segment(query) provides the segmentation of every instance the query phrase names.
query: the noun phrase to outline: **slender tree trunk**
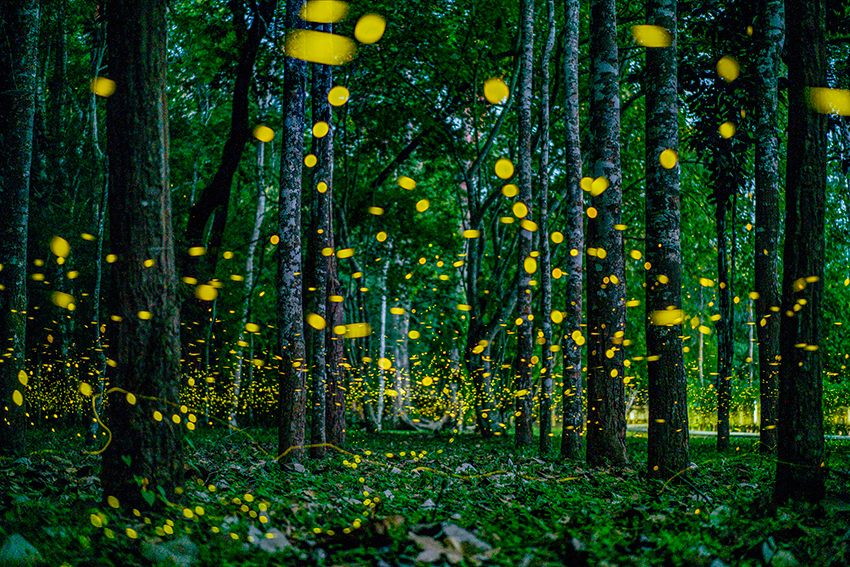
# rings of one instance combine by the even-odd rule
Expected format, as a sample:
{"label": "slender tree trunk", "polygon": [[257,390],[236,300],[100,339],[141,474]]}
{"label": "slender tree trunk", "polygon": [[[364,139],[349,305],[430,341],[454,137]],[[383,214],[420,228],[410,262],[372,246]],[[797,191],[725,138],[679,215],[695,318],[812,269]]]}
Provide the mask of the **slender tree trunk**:
{"label": "slender tree trunk", "polygon": [[[100,322],[103,280],[103,250],[108,192],[108,185],[105,173],[107,164],[100,146],[97,106],[97,96],[93,91],[89,97],[89,115],[90,135],[88,141],[91,149],[92,173],[96,251],[94,267],[95,282],[92,294],[93,299],[92,304],[93,340],[94,350],[90,362],[93,396],[95,401],[91,411],[88,405],[84,408],[83,415],[87,416],[85,443],[88,448],[93,447],[99,431],[99,424],[94,414],[101,412],[107,365]],[[99,22],[94,25],[92,32],[92,44],[89,51],[90,61],[89,73],[91,77],[96,77],[100,73],[106,48],[105,26]]]}
{"label": "slender tree trunk", "polygon": [[[186,255],[182,257],[183,271],[188,275],[197,276],[199,280],[214,276],[218,249],[222,240],[227,218],[226,209],[223,216],[219,216],[230,200],[233,179],[239,166],[245,146],[252,137],[249,119],[249,96],[254,77],[254,67],[261,42],[273,17],[278,0],[261,0],[254,4],[253,22],[246,28],[246,13],[244,0],[229,0],[228,4],[233,15],[233,29],[238,42],[238,48],[231,106],[232,107],[230,129],[222,150],[222,156],[218,167],[211,181],[191,207],[185,233],[187,247],[204,246],[203,234],[210,218],[214,215],[223,220],[213,226],[208,245],[212,253],[204,256],[208,265],[201,271],[193,257]],[[287,19],[291,15],[287,8]]]}
{"label": "slender tree trunk", "polygon": [[542,144],[540,162],[539,180],[541,209],[540,214],[541,281],[542,295],[541,325],[544,341],[541,347],[541,356],[543,364],[541,370],[539,402],[539,447],[541,453],[548,453],[551,448],[551,422],[554,362],[552,320],[552,281],[549,239],[549,182],[548,175],[550,142],[549,137],[550,118],[549,113],[549,101],[550,79],[549,66],[555,41],[555,13],[554,0],[546,0],[548,23],[548,36],[543,50],[541,74],[542,78],[541,127],[540,137]]}
{"label": "slender tree trunk", "polygon": [[[279,453],[295,448],[282,460],[303,459],[306,430],[306,407],[307,393],[302,295],[301,254],[301,207],[306,68],[306,63],[288,56],[283,63],[282,114],[280,192],[278,215],[278,234],[279,238],[277,284],[278,291],[277,314],[280,396]],[[286,29],[290,30],[305,27],[298,14],[303,2],[299,0],[286,0]]]}
{"label": "slender tree trunk", "polygon": [[614,227],[621,224],[621,203],[622,199],[619,134],[619,97],[617,33],[615,0],[591,0],[591,34],[590,43],[591,65],[591,94],[592,170],[594,178],[607,179],[607,188],[600,194],[592,198],[592,204],[598,215],[588,222],[588,247],[596,249],[596,255],[589,255],[587,270],[588,316],[588,395],[587,461],[592,465],[610,464],[620,467],[628,462],[625,440],[626,425],[625,414],[624,366],[625,296],[624,246],[622,232]]}
{"label": "slender tree trunk", "polygon": [[683,361],[681,311],[675,321],[661,319],[668,309],[681,310],[681,282],[682,260],[680,226],[679,165],[667,168],[659,161],[663,151],[678,152],[677,47],[677,0],[648,0],[646,6],[649,24],[663,27],[671,33],[672,43],[668,48],[647,48],[645,81],[646,99],[646,261],[652,266],[646,272],[646,329],[649,409],[647,471],[650,478],[668,479],[688,468],[690,462],[687,387]]}
{"label": "slender tree trunk", "polygon": [[0,358],[0,431],[0,456],[19,457],[26,452],[26,385],[28,381],[25,368],[27,292],[26,287],[27,243],[31,165],[33,150],[33,131],[36,102],[36,76],[39,27],[39,3],[34,0],[11,0],[0,13],[0,104],[4,110],[0,116],[0,197],[4,210],[0,218],[0,321],[0,339],[4,356]]}
{"label": "slender tree trunk", "polygon": [[164,489],[169,498],[182,482],[182,427],[171,420],[174,405],[179,404],[180,364],[180,340],[168,162],[168,125],[166,91],[166,2],[162,0],[116,0],[109,3],[107,15],[110,76],[118,87],[107,103],[108,130],[110,243],[121,254],[113,266],[109,303],[110,314],[121,319],[110,323],[109,357],[116,362],[110,373],[109,422],[113,438],[103,454],[102,479],[103,497],[115,496],[122,505],[141,509],[146,506],[137,478],[148,480],[144,490]]}
{"label": "slender tree trunk", "polygon": [[346,424],[346,393],[345,345],[343,336],[337,334],[332,330],[343,325],[345,318],[344,303],[341,298],[343,291],[338,275],[338,263],[332,258],[328,285],[330,294],[328,308],[329,341],[328,350],[328,375],[327,398],[326,431],[327,442],[339,446],[345,444]]}
{"label": "slender tree trunk", "polygon": [[755,190],[756,208],[755,231],[755,290],[758,295],[755,304],[755,315],[757,321],[761,415],[759,428],[760,436],[760,451],[764,454],[776,453],[776,430],[779,365],[779,339],[780,319],[778,312],[780,303],[779,260],[779,231],[780,217],[778,103],[778,82],[781,54],[785,33],[784,2],[780,0],[761,0],[761,20],[756,32],[759,41],[758,66],[757,133],[755,167]]}
{"label": "slender tree trunk", "polygon": [[563,429],[561,443],[561,456],[565,459],[577,459],[581,456],[585,422],[582,407],[582,348],[573,338],[573,333],[581,333],[583,302],[584,195],[580,185],[582,174],[582,161],[579,130],[579,73],[578,66],[579,48],[580,0],[566,0],[564,45],[565,117],[565,162],[566,178],[564,222],[565,245],[570,251],[565,261],[566,290],[563,321],[564,337],[562,341],[563,359]]}
{"label": "slender tree trunk", "polygon": [[780,336],[781,354],[778,427],[778,454],[775,491],[775,498],[781,502],[790,498],[815,502],[820,501],[825,495],[825,451],[823,431],[822,339],[821,320],[824,283],[825,243],[825,198],[827,155],[827,117],[818,113],[809,105],[810,88],[826,86],[826,50],[824,40],[824,0],[790,0],[786,2],[789,80],[788,157],[786,176],[785,242],[783,259],[782,314]]}
{"label": "slender tree trunk", "polygon": [[[338,275],[338,264],[335,256],[328,256],[327,295],[326,359],[325,428],[326,442],[339,446],[345,441],[345,399],[344,376],[344,338],[334,332],[334,328],[344,324],[344,307],[341,286]],[[334,153],[334,132],[332,127],[324,139],[323,152],[320,157],[326,164],[325,173],[328,187],[326,191],[328,220],[326,230],[330,249],[337,247],[333,224],[335,204],[333,183]],[[328,94],[333,84],[332,67],[323,65],[322,78],[317,101],[322,104],[321,112],[316,114],[316,118],[327,122],[330,127],[333,123],[332,109],[328,101]],[[328,25],[327,31],[332,32],[332,26]]]}
{"label": "slender tree trunk", "polygon": [[260,141],[257,147],[258,190],[257,203],[252,231],[246,255],[244,283],[245,295],[242,304],[239,329],[240,329],[234,360],[235,367],[233,377],[233,393],[228,420],[229,425],[234,428],[238,426],[236,415],[238,411],[243,383],[243,344],[247,343],[246,338],[248,338],[246,326],[251,312],[254,277],[254,256],[260,236],[260,231],[265,214],[266,198],[266,193],[264,169],[265,153],[265,142]]}
{"label": "slender tree trunk", "polygon": [[[333,252],[332,232],[333,138],[332,114],[328,96],[331,87],[332,73],[330,65],[313,64],[312,69],[312,117],[315,125],[323,121],[327,126],[327,133],[321,137],[313,136],[313,151],[318,161],[312,172],[311,202],[312,212],[312,225],[308,240],[313,269],[309,271],[310,283],[307,298],[311,313],[317,314],[326,325],[328,319],[328,281],[330,270],[330,257]],[[333,329],[316,329],[311,333],[312,347],[310,352],[312,380],[311,423],[311,444],[318,445],[326,442],[326,428],[328,369],[328,351],[329,335]],[[327,455],[326,447],[312,447],[310,453],[311,458],[322,459]],[[321,31],[332,33],[332,24],[322,24]]]}
{"label": "slender tree trunk", "polygon": [[[518,394],[515,405],[515,443],[517,447],[529,446],[533,441],[532,420],[532,362],[533,348],[532,297],[530,282],[534,271],[529,264],[536,261],[531,257],[533,232],[523,228],[519,233],[518,258],[518,269],[520,273],[517,290],[518,325],[517,330],[517,349],[514,364],[515,390]],[[517,202],[526,206],[528,213],[524,220],[532,221],[531,105],[532,91],[534,25],[534,0],[520,0],[520,24],[522,32],[521,48],[520,79],[518,90],[518,156],[519,173]]]}
{"label": "slender tree trunk", "polygon": [[327,347],[328,373],[328,379],[326,397],[326,437],[328,443],[339,446],[345,443],[346,423],[345,413],[346,404],[344,339],[342,335],[338,335],[332,330],[344,324],[345,317],[342,296],[343,291],[338,276],[338,262],[332,257],[330,267],[328,283],[329,300],[328,307],[328,337],[329,343]]}
{"label": "slender tree trunk", "polygon": [[720,319],[716,322],[717,336],[717,376],[715,384],[718,398],[717,409],[717,450],[723,452],[730,450],[730,417],[733,343],[732,338],[734,323],[731,299],[732,292],[728,272],[728,261],[726,235],[728,202],[722,199],[717,202],[715,214],[717,241],[717,250],[719,311]]}
{"label": "slender tree trunk", "polygon": [[[387,299],[387,273],[390,261],[388,257],[384,264],[382,278],[382,288],[379,337],[379,361],[384,360],[386,353],[386,336],[387,330],[386,321]],[[385,371],[383,367],[379,362],[378,392],[377,401],[377,427],[378,431],[382,431],[383,425],[383,417],[385,402]]]}
{"label": "slender tree trunk", "polygon": [[[702,332],[698,332],[698,370],[700,387],[702,387],[704,383],[704,336]],[[700,303],[699,322],[699,326],[703,326],[704,293],[704,287],[700,286]]]}

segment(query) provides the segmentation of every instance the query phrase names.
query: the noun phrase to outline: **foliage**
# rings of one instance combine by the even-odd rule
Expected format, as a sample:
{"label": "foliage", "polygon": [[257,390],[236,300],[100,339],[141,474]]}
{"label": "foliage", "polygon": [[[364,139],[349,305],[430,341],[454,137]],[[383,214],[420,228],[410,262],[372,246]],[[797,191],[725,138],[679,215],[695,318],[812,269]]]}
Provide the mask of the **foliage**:
{"label": "foliage", "polygon": [[80,447],[66,432],[47,437],[30,458],[1,464],[0,473],[4,511],[0,539],[19,532],[53,565],[148,565],[153,548],[177,549],[177,559],[200,565],[274,565],[283,563],[373,565],[375,556],[388,565],[447,564],[449,555],[425,556],[422,547],[453,549],[446,533],[461,537],[463,564],[475,566],[477,551],[462,530],[495,549],[486,565],[713,564],[764,565],[779,553],[802,564],[838,565],[849,558],[845,534],[850,503],[842,480],[850,464],[846,441],[831,444],[828,465],[836,473],[831,483],[836,493],[819,508],[795,506],[772,509],[768,502],[773,468],[757,454],[755,444],[742,440],[729,457],[717,457],[707,440],[692,440],[693,467],[687,482],[647,483],[642,477],[645,439],[629,437],[632,465],[621,470],[587,469],[577,462],[559,462],[509,450],[505,442],[402,434],[367,437],[355,433],[347,452],[333,453],[327,462],[309,462],[282,470],[273,459],[274,433],[264,429],[232,434],[214,430],[192,435],[183,500],[171,504],[164,513],[135,515],[100,503],[96,458],[69,451]]}

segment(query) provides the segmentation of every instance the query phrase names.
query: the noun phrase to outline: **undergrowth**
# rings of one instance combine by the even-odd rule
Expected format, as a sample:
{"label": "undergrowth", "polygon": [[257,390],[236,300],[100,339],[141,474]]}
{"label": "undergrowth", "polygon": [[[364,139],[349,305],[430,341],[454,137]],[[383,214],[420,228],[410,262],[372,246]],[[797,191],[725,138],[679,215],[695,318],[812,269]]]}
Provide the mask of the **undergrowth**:
{"label": "undergrowth", "polygon": [[0,540],[17,533],[38,549],[47,564],[83,566],[184,565],[445,565],[690,565],[719,567],[723,565],[846,565],[850,560],[850,496],[846,482],[850,461],[850,445],[829,441],[829,497],[818,507],[795,503],[775,508],[770,502],[774,464],[757,454],[754,440],[740,440],[729,455],[717,455],[711,439],[692,439],[692,467],[684,481],[665,484],[644,478],[646,438],[629,437],[631,466],[615,470],[589,468],[583,463],[538,456],[536,450],[516,451],[510,439],[483,441],[473,436],[452,437],[406,433],[386,433],[376,436],[351,432],[344,453],[330,448],[328,459],[279,467],[274,458],[276,431],[254,430],[240,433],[213,430],[196,433],[188,446],[184,494],[158,515],[121,513],[101,501],[98,457],[84,455],[70,435],[46,435],[27,460],[0,462]]}

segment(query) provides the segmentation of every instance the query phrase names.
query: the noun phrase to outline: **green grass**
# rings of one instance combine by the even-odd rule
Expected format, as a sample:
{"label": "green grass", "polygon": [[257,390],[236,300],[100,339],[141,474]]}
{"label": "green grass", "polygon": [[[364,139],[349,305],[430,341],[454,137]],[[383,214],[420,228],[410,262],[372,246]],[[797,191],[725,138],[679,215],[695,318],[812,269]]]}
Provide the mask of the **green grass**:
{"label": "green grass", "polygon": [[[535,451],[515,451],[510,438],[484,442],[474,436],[451,437],[388,432],[376,437],[352,432],[345,454],[333,450],[325,461],[305,461],[305,469],[282,471],[274,460],[276,432],[256,429],[240,435],[213,430],[193,435],[183,500],[158,517],[123,516],[100,501],[97,457],[80,455],[82,447],[68,433],[45,436],[27,462],[0,464],[0,537],[19,532],[40,551],[49,565],[151,565],[142,550],[146,541],[166,543],[185,533],[198,547],[197,565],[413,565],[423,549],[408,536],[410,532],[445,546],[443,522],[462,527],[499,551],[484,561],[489,565],[711,565],[716,558],[728,565],[792,565],[845,565],[850,559],[850,504],[846,484],[838,474],[829,476],[830,496],[822,507],[792,504],[774,510],[769,503],[774,465],[757,454],[752,440],[735,440],[734,453],[720,457],[713,449],[714,439],[692,439],[692,459],[697,467],[689,473],[689,483],[662,484],[644,479],[646,438],[628,437],[632,466],[619,470],[588,469],[583,463],[538,457]],[[261,536],[273,527],[284,534],[291,545],[272,555],[247,540],[253,525]],[[829,467],[847,472],[850,446],[830,443]],[[460,565],[474,565],[475,550],[465,550]],[[431,564],[449,564],[445,553]],[[193,518],[185,518],[183,508],[191,509]],[[128,527],[138,535],[134,540],[127,536]]]}

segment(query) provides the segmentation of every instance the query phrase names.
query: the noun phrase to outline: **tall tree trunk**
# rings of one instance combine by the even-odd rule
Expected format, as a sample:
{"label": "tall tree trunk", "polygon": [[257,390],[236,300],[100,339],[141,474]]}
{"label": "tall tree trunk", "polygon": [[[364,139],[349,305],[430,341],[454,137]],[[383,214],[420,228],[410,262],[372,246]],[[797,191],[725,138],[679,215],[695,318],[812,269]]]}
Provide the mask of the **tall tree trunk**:
{"label": "tall tree trunk", "polygon": [[755,167],[755,192],[756,208],[755,231],[755,290],[758,295],[755,304],[755,317],[757,321],[761,413],[759,429],[760,435],[760,451],[764,454],[776,453],[776,430],[779,365],[779,340],[780,318],[778,314],[781,299],[778,262],[779,258],[779,229],[780,217],[778,103],[778,83],[780,60],[785,33],[784,0],[761,0],[761,22],[756,26],[759,49],[757,61],[758,68],[757,129]]}
{"label": "tall tree trunk", "polygon": [[[311,312],[317,314],[327,325],[328,317],[328,283],[330,272],[330,257],[333,253],[332,223],[333,149],[333,130],[331,106],[328,99],[328,94],[332,85],[332,68],[328,65],[312,64],[312,117],[315,124],[324,123],[327,127],[327,133],[320,137],[313,136],[313,151],[318,161],[312,172],[311,202],[312,212],[312,222],[309,238],[309,251],[312,257],[312,268],[309,272],[308,303]],[[311,444],[318,445],[326,443],[326,428],[328,369],[328,349],[332,328],[327,327],[311,332],[312,343],[310,368],[312,376],[311,427]],[[327,447],[312,447],[309,454],[313,458],[320,459],[326,457]],[[319,27],[323,32],[332,33],[332,24],[324,24]]]}
{"label": "tall tree trunk", "polygon": [[384,263],[381,281],[381,287],[382,291],[381,300],[379,343],[378,359],[379,358],[378,394],[377,398],[376,423],[378,431],[382,431],[383,427],[383,418],[385,403],[385,387],[386,383],[385,374],[385,370],[382,364],[386,354],[386,349],[387,327],[386,322],[387,300],[387,273],[389,268],[390,260],[388,257]]}
{"label": "tall tree trunk", "polygon": [[35,0],[11,0],[0,14],[0,106],[4,109],[0,117],[0,197],[4,210],[0,218],[0,339],[5,356],[0,359],[0,407],[5,409],[0,416],[0,455],[13,457],[24,456],[26,449],[26,427],[27,423],[25,399],[26,387],[25,353],[27,300],[26,279],[30,177],[33,148],[33,131],[36,100],[36,76],[39,27],[39,3]]}
{"label": "tall tree trunk", "polygon": [[542,75],[541,130],[540,138],[542,143],[540,160],[539,185],[541,208],[540,213],[541,281],[542,295],[541,325],[544,341],[541,347],[541,356],[543,364],[541,370],[539,404],[539,447],[541,453],[548,453],[551,448],[551,422],[554,362],[552,320],[552,281],[549,239],[549,180],[548,176],[550,139],[549,132],[550,124],[549,101],[550,79],[549,66],[555,41],[555,13],[554,0],[546,0],[548,24],[548,34],[542,57],[541,77]]}
{"label": "tall tree trunk", "polygon": [[[280,191],[277,229],[279,237],[277,283],[277,318],[280,392],[279,407],[280,414],[279,433],[279,454],[293,448],[282,460],[303,459],[306,430],[306,408],[307,394],[304,333],[304,320],[302,303],[301,228],[301,208],[306,69],[305,62],[287,56],[283,63],[282,115]],[[304,28],[304,23],[298,15],[303,0],[286,0],[286,30]]]}
{"label": "tall tree trunk", "polygon": [[788,157],[786,176],[785,242],[783,259],[782,316],[780,335],[781,354],[778,427],[778,451],[775,497],[780,502],[790,498],[818,502],[825,494],[825,455],[822,400],[823,395],[821,349],[821,319],[824,283],[826,165],[827,161],[826,116],[816,113],[809,103],[810,88],[826,86],[826,52],[824,38],[824,0],[789,0],[786,4],[789,78]]}
{"label": "tall tree trunk", "polygon": [[565,162],[566,178],[564,222],[565,245],[571,251],[565,261],[566,290],[562,328],[565,332],[562,342],[563,358],[563,429],[561,443],[561,456],[565,459],[577,459],[581,456],[585,422],[582,409],[582,348],[573,338],[573,333],[581,333],[583,302],[584,195],[580,185],[582,174],[582,161],[579,130],[579,73],[578,66],[579,48],[580,0],[566,0],[564,44],[565,132]]}
{"label": "tall tree trunk", "polygon": [[[520,273],[517,290],[518,325],[517,330],[517,350],[514,364],[515,390],[518,394],[515,405],[515,444],[519,447],[530,445],[533,441],[532,420],[532,362],[533,348],[532,297],[530,282],[534,270],[529,270],[531,262],[537,263],[531,258],[533,233],[523,227],[519,233],[518,256],[518,269]],[[531,105],[532,91],[534,25],[534,0],[520,0],[520,26],[522,31],[520,73],[518,100],[518,148],[517,153],[519,169],[518,180],[519,193],[516,201],[526,206],[528,213],[524,220],[532,221]]]}
{"label": "tall tree trunk", "polygon": [[614,227],[621,224],[621,203],[622,199],[619,134],[619,98],[617,33],[615,0],[591,0],[591,36],[590,40],[591,74],[590,80],[591,96],[592,167],[593,177],[607,179],[607,188],[600,194],[592,198],[592,204],[598,215],[588,222],[588,247],[597,249],[597,254],[589,256],[587,268],[588,318],[588,388],[587,461],[592,465],[610,464],[617,466],[627,464],[624,375],[624,353],[622,345],[626,328],[624,248],[622,232]]}
{"label": "tall tree trunk", "polygon": [[[698,332],[698,374],[700,387],[704,386],[704,336],[702,332]],[[704,288],[701,284],[700,289],[700,297],[699,326],[703,325],[704,294]]]}
{"label": "tall tree trunk", "polygon": [[[246,29],[246,14],[244,0],[227,0],[233,16],[234,31],[238,41],[236,69],[233,88],[230,130],[223,147],[220,163],[212,179],[190,209],[185,235],[187,247],[204,246],[203,234],[210,218],[229,203],[233,178],[238,168],[244,148],[251,138],[251,131],[249,119],[249,96],[254,76],[254,67],[258,51],[268,25],[272,20],[278,0],[262,0],[254,6],[253,20],[250,27]],[[224,220],[214,227],[209,239],[211,252],[218,252],[212,248],[220,245],[226,223],[226,210]],[[194,276],[200,271],[192,256],[183,255],[184,274]],[[218,254],[212,253],[205,256],[209,264],[204,271],[210,278],[215,272],[215,264]],[[287,8],[287,18],[291,15]],[[199,276],[198,280],[207,279]]]}
{"label": "tall tree trunk", "polygon": [[242,303],[240,317],[239,334],[234,362],[235,366],[233,377],[233,394],[228,419],[229,426],[236,428],[238,424],[236,418],[241,398],[243,377],[243,344],[247,344],[246,338],[248,338],[246,325],[249,321],[252,304],[252,294],[254,286],[254,256],[260,236],[260,232],[265,214],[266,198],[266,191],[264,170],[265,152],[265,142],[259,141],[257,148],[257,160],[258,188],[257,203],[252,231],[246,255],[244,283],[245,295]]}
{"label": "tall tree trunk", "polygon": [[717,203],[715,215],[717,242],[718,290],[720,319],[716,322],[717,336],[717,375],[715,383],[717,394],[717,450],[723,452],[730,450],[730,412],[733,364],[732,360],[734,349],[733,341],[734,313],[731,300],[732,288],[730,279],[726,237],[728,200],[720,199]]}
{"label": "tall tree trunk", "polygon": [[[327,358],[328,364],[326,402],[326,439],[328,443],[339,446],[345,443],[346,423],[345,413],[346,407],[345,369],[345,348],[343,336],[337,334],[332,330],[344,324],[344,304],[342,300],[343,291],[338,275],[338,263],[335,258],[331,258],[328,283],[329,300],[328,309],[328,335]],[[330,236],[333,240],[333,230]]]}
{"label": "tall tree trunk", "polygon": [[[680,229],[679,165],[661,164],[662,151],[678,152],[677,47],[677,0],[648,0],[645,6],[649,24],[660,26],[669,31],[673,43],[668,47],[647,49],[645,82],[646,98],[646,261],[652,266],[646,272],[646,329],[649,410],[647,471],[650,478],[668,479],[688,468],[690,462],[687,388],[682,347],[681,282],[682,260]],[[664,313],[671,308],[678,311],[678,322],[665,319]]]}
{"label": "tall tree trunk", "polygon": [[[101,411],[107,366],[100,321],[103,280],[103,251],[108,191],[106,172],[107,163],[100,146],[97,106],[97,95],[92,91],[89,96],[89,133],[87,145],[90,150],[91,170],[91,181],[94,188],[94,212],[96,251],[94,266],[95,281],[92,293],[93,300],[91,316],[94,348],[89,364],[94,402],[91,410],[86,406],[83,414],[87,419],[85,430],[85,443],[87,448],[93,447],[99,431],[99,423],[94,414]],[[92,78],[100,74],[106,50],[105,24],[97,20],[92,27],[92,44],[89,51],[89,73]]]}
{"label": "tall tree trunk", "polygon": [[[110,322],[109,356],[115,363],[110,376],[109,421],[113,438],[103,454],[102,481],[104,498],[115,495],[122,505],[142,508],[146,506],[137,478],[148,480],[143,490],[164,489],[169,498],[183,481],[182,428],[171,419],[173,405],[179,404],[180,364],[180,340],[168,162],[168,125],[166,91],[166,2],[162,0],[116,0],[109,3],[107,15],[110,76],[118,87],[107,103],[108,130],[110,243],[121,255],[112,265],[110,313],[122,320]],[[161,411],[162,420],[151,418]]]}

